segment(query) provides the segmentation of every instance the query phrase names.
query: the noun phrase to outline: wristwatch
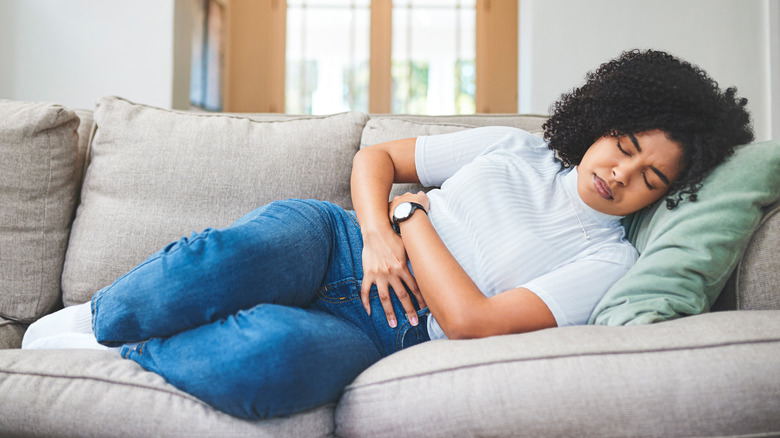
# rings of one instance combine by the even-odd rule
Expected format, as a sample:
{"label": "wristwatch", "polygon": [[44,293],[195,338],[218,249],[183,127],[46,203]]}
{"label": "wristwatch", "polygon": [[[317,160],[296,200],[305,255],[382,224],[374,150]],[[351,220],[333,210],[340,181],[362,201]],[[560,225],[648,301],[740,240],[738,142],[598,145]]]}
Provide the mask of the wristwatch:
{"label": "wristwatch", "polygon": [[399,223],[410,219],[414,213],[418,209],[422,211],[427,215],[428,214],[424,207],[421,204],[413,202],[403,202],[396,206],[393,212],[392,225],[395,232],[400,235],[401,233]]}

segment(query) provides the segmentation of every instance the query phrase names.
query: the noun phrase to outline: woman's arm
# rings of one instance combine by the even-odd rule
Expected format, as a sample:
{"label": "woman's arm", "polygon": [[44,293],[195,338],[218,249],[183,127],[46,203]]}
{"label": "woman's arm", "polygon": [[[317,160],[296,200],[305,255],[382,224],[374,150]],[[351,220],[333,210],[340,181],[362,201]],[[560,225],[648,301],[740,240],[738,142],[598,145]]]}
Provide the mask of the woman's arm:
{"label": "woman's arm", "polygon": [[[450,253],[424,213],[414,213],[413,217],[399,224],[403,243],[414,270],[417,283],[432,313],[449,339],[478,338],[495,335],[525,332],[556,326],[556,322],[550,310],[539,297],[526,288],[515,288],[488,298],[479,289]],[[429,209],[428,196],[421,192],[416,194],[405,194],[394,199],[390,208],[391,215],[394,206],[403,201],[417,202]]]}
{"label": "woman's arm", "polygon": [[393,182],[419,182],[416,171],[414,157],[416,139],[411,138],[379,144],[362,149],[354,156],[351,180],[351,190],[353,203],[361,228],[364,244],[362,259],[364,274],[361,291],[361,300],[370,315],[369,294],[372,285],[376,284],[382,305],[390,326],[395,327],[397,322],[390,299],[389,286],[393,289],[400,300],[412,325],[417,325],[417,313],[405,289],[404,284],[412,291],[421,307],[426,305],[414,278],[408,268],[406,252],[403,242],[393,230],[388,218],[388,198]]}

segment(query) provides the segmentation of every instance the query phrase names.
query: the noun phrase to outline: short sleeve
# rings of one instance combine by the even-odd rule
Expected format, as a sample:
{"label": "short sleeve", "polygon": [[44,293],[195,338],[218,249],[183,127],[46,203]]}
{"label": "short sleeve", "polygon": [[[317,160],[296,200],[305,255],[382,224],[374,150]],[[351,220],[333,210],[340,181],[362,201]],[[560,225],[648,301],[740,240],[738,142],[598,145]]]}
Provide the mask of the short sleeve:
{"label": "short sleeve", "polygon": [[547,151],[546,142],[542,139],[518,128],[499,126],[473,128],[451,133],[429,136],[422,136],[417,138],[415,149],[415,165],[420,182],[426,187],[437,187],[459,170],[464,166],[470,163],[477,157],[484,154],[497,151],[512,151],[509,153],[532,149]]}
{"label": "short sleeve", "polygon": [[520,286],[533,292],[548,306],[556,320],[558,326],[575,325],[583,325],[587,323],[592,312],[607,290],[620,278],[626,274],[633,262],[628,260],[624,263],[586,258],[570,263]]}

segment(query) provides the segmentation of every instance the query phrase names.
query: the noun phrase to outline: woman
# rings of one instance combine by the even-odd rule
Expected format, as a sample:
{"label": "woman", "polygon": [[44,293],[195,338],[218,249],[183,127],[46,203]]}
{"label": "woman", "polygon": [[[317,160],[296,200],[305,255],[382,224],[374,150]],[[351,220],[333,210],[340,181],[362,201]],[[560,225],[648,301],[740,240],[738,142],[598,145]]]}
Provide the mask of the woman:
{"label": "woman", "polygon": [[[275,202],[251,212],[226,229],[205,231],[171,244],[94,296],[91,303],[64,309],[33,324],[24,338],[25,348],[59,348],[79,346],[110,346],[178,387],[228,413],[250,419],[287,415],[336,400],[346,384],[383,356],[429,339],[485,337],[585,322],[601,296],[636,261],[636,252],[625,239],[618,219],[664,198],[671,209],[685,196],[693,198],[705,174],[729,154],[734,146],[753,140],[745,100],[736,98],[734,88],[723,91],[701,70],[662,52],[633,50],[589,73],[586,84],[561,97],[544,126],[546,141],[514,128],[488,127],[444,135],[394,141],[366,148],[355,155],[352,181],[354,213],[325,202],[298,200]],[[441,189],[396,197],[388,206],[387,200],[392,182],[418,182]]]}

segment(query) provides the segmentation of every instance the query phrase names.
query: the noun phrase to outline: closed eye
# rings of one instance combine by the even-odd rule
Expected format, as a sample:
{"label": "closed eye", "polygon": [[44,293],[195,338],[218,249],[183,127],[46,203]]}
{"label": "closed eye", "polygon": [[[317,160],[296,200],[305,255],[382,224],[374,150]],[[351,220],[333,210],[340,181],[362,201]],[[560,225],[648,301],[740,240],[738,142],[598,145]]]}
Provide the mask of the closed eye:
{"label": "closed eye", "polygon": [[[642,172],[643,179],[647,187],[651,190],[655,190],[657,188],[651,184],[647,178],[646,173]],[[619,139],[617,142],[617,147],[620,151],[622,153],[627,156],[631,157],[632,155],[621,146]],[[632,139],[635,145],[638,143],[633,139]]]}
{"label": "closed eye", "polygon": [[619,139],[617,142],[617,147],[620,151],[621,152],[625,155],[630,157],[632,155],[626,151],[621,145]]}
{"label": "closed eye", "polygon": [[645,172],[643,172],[642,174],[645,183],[650,190],[654,190],[657,188],[651,184],[648,180]]}

